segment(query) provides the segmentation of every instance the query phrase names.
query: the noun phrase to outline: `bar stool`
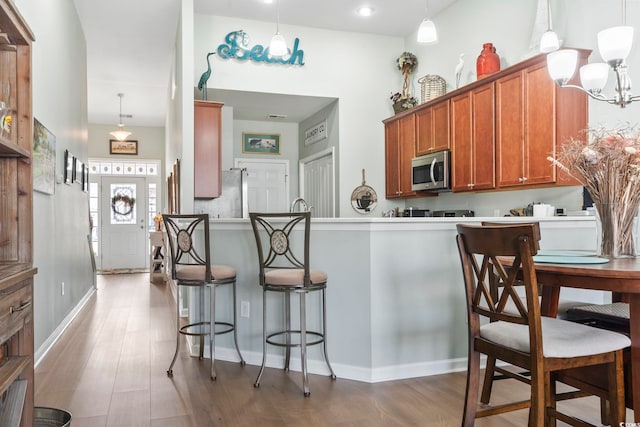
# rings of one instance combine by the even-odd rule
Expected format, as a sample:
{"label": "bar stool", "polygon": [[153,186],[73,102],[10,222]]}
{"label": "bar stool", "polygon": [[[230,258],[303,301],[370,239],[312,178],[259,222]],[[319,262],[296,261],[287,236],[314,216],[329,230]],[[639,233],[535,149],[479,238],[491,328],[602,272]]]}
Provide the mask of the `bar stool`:
{"label": "bar stool", "polygon": [[[238,347],[236,327],[237,323],[236,306],[236,270],[232,267],[224,265],[211,265],[209,219],[208,214],[176,215],[165,214],[163,218],[168,238],[171,256],[171,276],[177,287],[176,316],[177,333],[175,352],[167,373],[169,377],[173,376],[173,367],[178,355],[180,344],[180,335],[195,336],[199,337],[199,359],[203,358],[205,336],[209,336],[211,366],[210,375],[211,380],[216,380],[215,363],[215,336],[232,332],[234,344],[242,365],[246,365]],[[195,322],[180,326],[180,293],[182,287],[197,289],[199,293],[199,319]],[[215,321],[215,288],[230,284],[232,291],[233,321]],[[210,314],[209,319],[205,319],[204,306],[205,288],[209,288],[210,296]],[[216,326],[222,328],[217,331]]]}
{"label": "bar stool", "polygon": [[[322,344],[325,360],[330,372],[331,379],[336,379],[328,358],[326,336],[326,296],[327,274],[317,270],[311,270],[309,265],[310,211],[290,213],[253,213],[249,214],[257,245],[259,264],[259,283],[263,290],[263,353],[262,364],[253,387],[258,387],[265,367],[267,351],[267,344],[285,348],[285,371],[289,370],[291,348],[300,347],[304,397],[309,396],[310,392],[307,371],[307,346]],[[270,291],[284,294],[285,318],[284,330],[267,334],[267,293]],[[315,291],[321,291],[322,330],[319,332],[306,330],[306,294]],[[304,236],[302,262],[292,249],[292,231],[302,221]],[[298,293],[300,300],[300,330],[293,330],[291,324],[290,296]],[[292,335],[299,336],[298,342],[292,342]]]}

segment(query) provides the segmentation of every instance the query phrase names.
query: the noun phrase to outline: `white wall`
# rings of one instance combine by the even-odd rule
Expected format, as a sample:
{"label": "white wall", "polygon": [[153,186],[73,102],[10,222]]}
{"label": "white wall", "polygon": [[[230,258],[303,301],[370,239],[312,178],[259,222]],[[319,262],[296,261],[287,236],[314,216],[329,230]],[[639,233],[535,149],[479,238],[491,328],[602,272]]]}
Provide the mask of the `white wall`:
{"label": "white wall", "polygon": [[[461,195],[443,194],[436,198],[404,200],[384,200],[384,134],[381,120],[392,115],[389,94],[401,89],[401,76],[395,65],[395,60],[402,51],[409,50],[417,55],[419,63],[413,76],[412,93],[419,97],[421,88],[416,79],[428,73],[444,76],[451,91],[454,87],[455,69],[460,52],[465,54],[465,65],[461,85],[475,81],[475,62],[484,42],[494,42],[504,69],[537,52],[529,48],[533,33],[537,0],[488,0],[481,2],[470,0],[459,0],[433,18],[439,30],[440,42],[435,45],[417,45],[414,32],[404,39],[283,25],[281,31],[290,43],[298,36],[306,64],[302,67],[273,65],[222,59],[217,56],[212,57],[213,74],[207,85],[212,88],[305,95],[334,96],[340,99],[339,191],[341,216],[353,216],[348,200],[352,189],[361,182],[360,169],[367,169],[367,183],[375,188],[382,199],[372,215],[377,217],[384,210],[397,206],[411,206],[438,209],[470,208],[489,216],[495,208],[505,212],[512,207],[521,207],[534,201],[546,201],[571,210],[581,208],[581,187]],[[620,5],[603,0],[568,0],[563,2],[552,2],[554,27],[568,46],[594,49],[592,61],[599,60],[596,44],[596,33],[601,29],[620,24]],[[193,87],[199,78],[207,52],[215,50],[228,32],[243,29],[251,37],[251,44],[267,45],[273,32],[273,23],[196,14],[194,32]],[[590,101],[590,122],[593,126],[601,124],[613,126],[626,122],[637,123],[639,102],[624,109],[597,101]],[[632,81],[640,82],[640,78],[634,78],[640,68],[640,55],[636,47],[629,59]],[[640,11],[639,2],[629,2],[627,12],[629,24]],[[607,92],[611,94],[614,84],[610,78]]]}
{"label": "white wall", "polygon": [[[87,131],[86,46],[85,39],[72,0],[15,0],[16,5],[35,34],[32,59],[33,71],[33,115],[56,136],[56,178],[63,172],[63,153],[66,148],[83,161],[88,160]],[[34,286],[34,338],[36,351],[45,342],[66,317],[90,290],[93,282],[88,245],[86,237],[89,232],[88,217],[88,194],[82,192],[78,184],[70,185],[56,184],[54,196],[34,192],[34,264],[38,269]],[[65,294],[61,296],[61,282],[65,282]]]}
{"label": "white wall", "polygon": [[[300,39],[300,47],[304,52],[305,66],[288,66],[220,59],[217,55],[211,57],[213,72],[208,84],[209,89],[217,89],[238,90],[339,98],[339,169],[336,174],[340,177],[340,212],[352,212],[350,205],[350,195],[353,189],[361,183],[361,168],[367,168],[367,183],[383,193],[385,184],[384,149],[384,131],[382,120],[393,113],[389,98],[390,92],[401,87],[401,75],[395,68],[395,57],[404,50],[402,38],[332,31],[298,26],[281,25],[280,30],[291,44],[296,36]],[[273,23],[197,14],[194,19],[194,48],[192,86],[196,85],[205,62],[206,53],[217,49],[228,32],[242,29],[250,35],[251,45],[258,44],[267,45],[273,33]],[[383,199],[381,209],[387,203]]]}
{"label": "white wall", "polygon": [[133,133],[127,139],[138,141],[138,156],[126,155],[110,155],[109,140],[114,138],[108,133],[116,128],[116,124],[110,125],[90,124],[88,128],[88,157],[93,158],[98,158],[119,157],[130,160],[139,159],[157,159],[164,160],[165,156],[165,131],[164,127],[144,127],[130,126],[126,125],[125,129]]}

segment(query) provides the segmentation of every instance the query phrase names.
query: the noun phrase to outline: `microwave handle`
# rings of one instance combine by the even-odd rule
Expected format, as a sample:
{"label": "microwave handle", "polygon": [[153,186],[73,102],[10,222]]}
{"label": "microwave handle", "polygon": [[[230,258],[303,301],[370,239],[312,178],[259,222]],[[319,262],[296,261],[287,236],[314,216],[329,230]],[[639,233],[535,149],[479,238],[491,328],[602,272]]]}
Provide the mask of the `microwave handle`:
{"label": "microwave handle", "polygon": [[430,168],[430,172],[431,182],[434,183],[435,183],[434,169],[437,162],[435,157],[432,161]]}

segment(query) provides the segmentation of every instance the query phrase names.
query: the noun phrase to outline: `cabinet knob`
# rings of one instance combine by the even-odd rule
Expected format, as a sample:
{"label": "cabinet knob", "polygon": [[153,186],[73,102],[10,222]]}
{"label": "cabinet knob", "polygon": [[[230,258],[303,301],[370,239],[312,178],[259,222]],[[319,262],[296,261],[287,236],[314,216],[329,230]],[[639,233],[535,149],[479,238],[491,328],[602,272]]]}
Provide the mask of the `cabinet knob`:
{"label": "cabinet knob", "polygon": [[470,183],[468,184],[467,185],[468,188],[473,188],[474,186],[474,184],[472,183]]}
{"label": "cabinet knob", "polygon": [[523,177],[522,180],[522,182],[526,182],[527,181],[527,177]]}
{"label": "cabinet knob", "polygon": [[518,182],[522,183],[523,182],[523,178],[521,177],[519,177],[518,180]]}

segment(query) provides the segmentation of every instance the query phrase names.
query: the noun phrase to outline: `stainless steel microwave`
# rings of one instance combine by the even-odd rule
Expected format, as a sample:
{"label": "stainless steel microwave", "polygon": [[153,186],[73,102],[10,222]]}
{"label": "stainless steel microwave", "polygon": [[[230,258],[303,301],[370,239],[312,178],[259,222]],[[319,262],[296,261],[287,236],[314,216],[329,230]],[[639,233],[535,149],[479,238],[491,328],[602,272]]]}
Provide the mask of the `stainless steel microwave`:
{"label": "stainless steel microwave", "polygon": [[417,157],[412,159],[412,191],[450,191],[450,150],[445,150]]}

